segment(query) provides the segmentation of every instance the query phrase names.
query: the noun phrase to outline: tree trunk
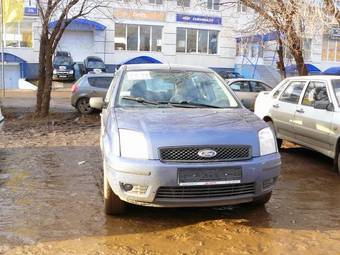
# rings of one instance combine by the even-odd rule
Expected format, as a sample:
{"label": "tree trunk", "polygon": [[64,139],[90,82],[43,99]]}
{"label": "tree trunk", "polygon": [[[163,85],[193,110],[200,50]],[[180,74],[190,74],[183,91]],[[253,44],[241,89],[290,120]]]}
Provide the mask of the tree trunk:
{"label": "tree trunk", "polygon": [[304,62],[304,59],[302,50],[301,48],[299,49],[294,51],[293,54],[294,59],[296,63],[296,65],[299,75],[304,76],[308,75],[308,72]]}
{"label": "tree trunk", "polygon": [[46,44],[48,38],[48,34],[43,30],[40,40],[39,62],[39,71],[38,76],[39,74],[38,81],[38,89],[36,97],[37,97],[36,106],[35,112],[37,116],[39,116],[41,112],[42,102],[42,97],[44,89],[46,76],[45,64],[45,60]]}
{"label": "tree trunk", "polygon": [[53,58],[52,47],[48,45],[46,45],[47,49],[46,48],[45,61],[45,74],[44,91],[43,89],[41,108],[40,115],[41,117],[45,117],[49,114],[50,104],[51,92],[52,86],[53,66],[52,60]]}
{"label": "tree trunk", "polygon": [[278,46],[279,46],[277,51],[279,59],[279,67],[282,79],[285,79],[286,77],[286,73],[284,61],[284,55],[283,44],[280,33],[278,31],[278,40],[277,38]]}

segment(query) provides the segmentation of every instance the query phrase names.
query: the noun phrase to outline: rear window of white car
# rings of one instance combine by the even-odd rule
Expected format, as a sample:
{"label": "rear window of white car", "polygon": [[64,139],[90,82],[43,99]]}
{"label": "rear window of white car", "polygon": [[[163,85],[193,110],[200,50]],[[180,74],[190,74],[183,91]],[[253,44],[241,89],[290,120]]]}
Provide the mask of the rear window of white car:
{"label": "rear window of white car", "polygon": [[332,80],[332,83],[334,91],[335,94],[337,99],[338,105],[340,105],[340,79],[336,79],[338,80]]}

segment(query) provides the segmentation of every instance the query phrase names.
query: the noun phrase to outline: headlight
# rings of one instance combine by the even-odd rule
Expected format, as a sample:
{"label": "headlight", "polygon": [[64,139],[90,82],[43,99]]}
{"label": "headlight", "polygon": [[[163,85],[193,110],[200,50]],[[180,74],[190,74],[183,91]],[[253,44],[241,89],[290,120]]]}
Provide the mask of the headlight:
{"label": "headlight", "polygon": [[73,74],[73,72],[75,71],[71,70],[67,73],[72,74]]}
{"label": "headlight", "polygon": [[268,127],[259,131],[258,136],[259,136],[260,150],[260,155],[262,156],[270,154],[277,152],[277,148],[276,139],[270,127]]}
{"label": "headlight", "polygon": [[53,74],[57,74],[57,70],[55,68],[53,71]]}
{"label": "headlight", "polygon": [[121,156],[124,157],[131,158],[144,159],[148,159],[148,155],[147,142],[143,134],[139,132],[134,131],[125,129],[119,129],[120,143],[120,148]]}

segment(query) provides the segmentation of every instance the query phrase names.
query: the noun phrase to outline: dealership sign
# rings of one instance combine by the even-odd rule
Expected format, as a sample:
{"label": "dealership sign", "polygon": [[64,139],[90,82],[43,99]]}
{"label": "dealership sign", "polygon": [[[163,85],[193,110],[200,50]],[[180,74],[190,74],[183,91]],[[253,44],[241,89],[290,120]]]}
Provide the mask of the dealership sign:
{"label": "dealership sign", "polygon": [[25,0],[24,5],[24,15],[27,16],[37,16],[38,14],[38,10],[36,0]]}
{"label": "dealership sign", "polygon": [[115,19],[121,19],[138,20],[157,21],[165,21],[165,13],[163,12],[153,11],[139,10],[137,11],[129,9],[115,9],[113,14]]}
{"label": "dealership sign", "polygon": [[179,22],[197,23],[202,24],[211,24],[220,25],[222,24],[222,20],[221,17],[204,16],[192,15],[180,14],[176,14],[176,21]]}

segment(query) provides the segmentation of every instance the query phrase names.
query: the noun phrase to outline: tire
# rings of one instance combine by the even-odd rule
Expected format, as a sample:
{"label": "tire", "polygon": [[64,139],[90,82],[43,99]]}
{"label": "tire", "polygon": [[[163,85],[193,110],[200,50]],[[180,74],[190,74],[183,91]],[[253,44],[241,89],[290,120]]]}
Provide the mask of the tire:
{"label": "tire", "polygon": [[268,201],[269,203],[270,197],[271,199],[272,192],[270,192],[266,194],[259,197],[255,198],[253,202],[249,203],[253,206],[264,206]]}
{"label": "tire", "polygon": [[[275,135],[276,138],[276,133],[274,125],[275,124],[271,121],[267,121],[266,123],[267,123]],[[283,141],[282,139],[277,138],[277,143],[278,149],[280,149],[282,145]]]}
{"label": "tire", "polygon": [[87,98],[83,97],[85,98],[80,98],[77,102],[76,107],[78,111],[82,114],[90,114],[94,112],[94,109],[90,107],[89,100],[89,98]]}
{"label": "tire", "polygon": [[104,185],[103,183],[104,189],[104,210],[106,214],[110,215],[123,214],[125,211],[126,207],[126,203],[119,198],[113,191],[108,181],[105,172],[105,168],[104,170]]}
{"label": "tire", "polygon": [[337,155],[334,161],[334,169],[339,175],[340,173],[340,151],[338,148],[337,150]]}

